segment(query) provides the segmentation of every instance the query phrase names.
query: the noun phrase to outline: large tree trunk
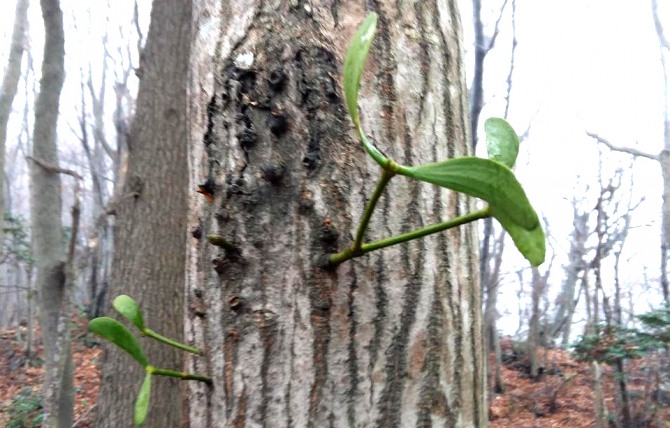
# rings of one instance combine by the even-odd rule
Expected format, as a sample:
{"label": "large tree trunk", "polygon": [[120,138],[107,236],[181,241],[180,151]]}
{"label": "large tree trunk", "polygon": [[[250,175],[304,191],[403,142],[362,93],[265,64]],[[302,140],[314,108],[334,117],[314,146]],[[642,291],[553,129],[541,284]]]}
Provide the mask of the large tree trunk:
{"label": "large tree trunk", "polygon": [[[140,82],[135,118],[130,132],[128,168],[124,186],[116,201],[117,223],[110,295],[129,294],[140,302],[149,326],[165,335],[179,340],[183,335],[183,308],[186,236],[188,168],[187,118],[187,96],[189,57],[191,38],[191,2],[183,0],[162,0],[153,2],[148,40],[141,59]],[[96,427],[125,427],[131,425],[135,398],[142,379],[142,368],[121,351],[109,346],[106,353]],[[182,397],[179,382],[170,378],[158,377],[153,385],[151,407],[146,426],[164,428],[181,426]],[[143,343],[151,364],[160,367],[181,370],[184,358],[176,349],[146,339]]]}
{"label": "large tree trunk", "polygon": [[33,145],[33,157],[39,162],[33,162],[31,168],[31,195],[32,247],[34,254],[36,270],[36,287],[39,294],[40,319],[43,335],[46,368],[44,384],[45,400],[45,427],[71,427],[73,418],[73,369],[67,331],[63,336],[59,335],[58,326],[62,310],[68,306],[65,279],[65,255],[63,241],[61,194],[61,181],[57,170],[45,166],[58,166],[57,145],[57,128],[60,95],[64,79],[64,34],[62,13],[58,0],[40,0],[45,28],[45,43],[39,94],[36,100]]}
{"label": "large tree trunk", "polygon": [[5,210],[4,203],[4,176],[5,151],[7,132],[7,127],[12,108],[13,101],[18,89],[18,85],[21,74],[21,66],[22,58],[26,43],[27,23],[27,16],[28,0],[17,0],[12,38],[10,48],[9,56],[0,91],[0,246],[3,241],[4,214]]}
{"label": "large tree trunk", "polygon": [[[344,53],[356,27],[371,9],[380,14],[379,30],[364,77],[360,103],[364,129],[387,155],[404,164],[429,163],[470,153],[467,93],[464,80],[460,18],[456,0],[349,2],[345,4],[325,0],[277,2],[203,0],[195,16],[199,32],[193,57],[191,144],[194,166],[192,181],[216,181],[213,205],[192,196],[191,226],[195,233],[189,251],[189,338],[206,348],[207,359],[192,358],[192,370],[211,372],[213,388],[191,382],[190,422],[192,427],[217,426],[317,427],[334,426],[433,426],[470,427],[487,425],[485,378],[476,228],[472,225],[375,252],[326,271],[316,261],[324,254],[348,246],[380,170],[365,154],[354,133],[344,105],[340,83]],[[372,219],[368,240],[404,232],[470,211],[474,201],[461,195],[397,176]],[[205,234],[220,234],[240,250],[227,253],[206,243]]]}

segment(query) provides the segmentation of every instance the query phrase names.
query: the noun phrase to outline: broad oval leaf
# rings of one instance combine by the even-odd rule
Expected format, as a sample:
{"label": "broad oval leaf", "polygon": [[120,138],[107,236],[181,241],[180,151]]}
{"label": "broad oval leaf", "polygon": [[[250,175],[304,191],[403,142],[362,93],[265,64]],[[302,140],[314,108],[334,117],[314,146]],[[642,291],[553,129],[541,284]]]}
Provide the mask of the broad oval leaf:
{"label": "broad oval leaf", "polygon": [[125,295],[119,295],[114,300],[112,306],[124,317],[137,327],[140,331],[144,331],[145,327],[140,307],[136,301],[129,296]]}
{"label": "broad oval leaf", "polygon": [[358,94],[362,72],[376,31],[376,27],[377,17],[376,13],[370,13],[361,24],[355,34],[351,42],[345,58],[344,65],[343,79],[346,104],[353,122],[358,129],[360,125],[358,110]]}
{"label": "broad oval leaf", "polygon": [[496,161],[472,157],[462,157],[437,163],[414,167],[400,167],[397,172],[407,176],[454,190],[479,198],[489,203],[491,215],[496,218],[512,237],[519,251],[534,265],[543,263],[545,250],[544,235],[537,215],[530,203],[522,187],[511,170],[504,165]]}
{"label": "broad oval leaf", "polygon": [[149,364],[135,336],[123,325],[114,319],[107,317],[101,317],[91,320],[88,324],[88,330],[100,336],[124,350],[129,354],[143,366],[145,367]]}
{"label": "broad oval leaf", "polygon": [[147,373],[143,382],[136,400],[134,416],[134,423],[139,426],[143,424],[146,419],[148,412],[150,398],[151,392],[151,381],[152,375],[151,373]]}
{"label": "broad oval leaf", "polygon": [[489,158],[500,162],[510,168],[513,168],[518,154],[519,144],[519,139],[517,134],[508,122],[503,119],[493,117],[486,120],[485,125],[487,148]]}

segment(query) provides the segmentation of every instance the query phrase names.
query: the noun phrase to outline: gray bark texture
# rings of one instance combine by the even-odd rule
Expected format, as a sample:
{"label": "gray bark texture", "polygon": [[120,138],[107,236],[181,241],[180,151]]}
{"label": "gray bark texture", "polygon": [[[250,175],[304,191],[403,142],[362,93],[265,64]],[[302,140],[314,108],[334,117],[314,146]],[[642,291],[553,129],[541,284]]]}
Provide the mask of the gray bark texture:
{"label": "gray bark texture", "polygon": [[[201,0],[194,13],[197,35],[191,60],[191,187],[209,180],[215,198],[212,204],[192,191],[189,220],[193,233],[188,250],[187,340],[205,348],[206,357],[191,357],[188,370],[211,375],[213,387],[190,381],[189,418],[191,427],[394,427],[419,426],[478,427],[487,425],[486,388],[476,227],[471,225],[371,253],[327,271],[317,265],[320,256],[350,246],[359,219],[381,170],[365,154],[353,130],[344,105],[341,81],[343,57],[356,27],[371,10],[379,13],[378,32],[363,78],[360,103],[362,122],[369,137],[390,157],[403,164],[430,163],[471,153],[460,17],[456,1],[234,1]],[[395,177],[373,216],[366,239],[377,239],[419,228],[473,210],[472,199],[437,187]],[[221,235],[239,250],[227,252],[207,243],[205,234]]]}
{"label": "gray bark texture", "polygon": [[[153,1],[148,39],[142,54],[139,71],[140,81],[135,117],[130,131],[127,173],[116,203],[115,245],[109,300],[120,294],[128,294],[140,303],[147,325],[160,333],[177,340],[183,340],[183,306],[188,204],[187,194],[188,176],[187,101],[188,73],[191,38],[191,2],[183,0]],[[143,378],[143,369],[126,354],[110,345],[105,353],[96,427],[128,427],[132,425],[135,399]],[[145,426],[160,428],[181,427],[182,391],[179,382],[172,378],[156,377],[152,385],[151,407]],[[181,371],[183,365],[183,355],[174,348],[143,338],[141,344],[153,366]]]}
{"label": "gray bark texture", "polygon": [[60,95],[64,79],[64,40],[63,17],[58,0],[41,0],[42,14],[45,26],[45,43],[39,94],[35,103],[35,118],[33,140],[33,156],[38,162],[31,163],[31,194],[32,248],[34,253],[36,272],[36,285],[39,295],[39,318],[43,333],[46,367],[44,384],[45,404],[45,427],[71,427],[73,418],[73,371],[69,341],[69,332],[65,331],[59,336],[58,326],[63,310],[68,307],[66,288],[64,236],[62,224],[61,189],[60,173],[54,168],[47,168],[43,165],[57,166],[57,128]]}
{"label": "gray bark texture", "polygon": [[23,53],[25,49],[27,32],[27,16],[28,0],[17,0],[14,23],[8,61],[0,91],[0,245],[3,241],[4,214],[5,210],[4,201],[4,190],[5,186],[4,174],[5,152],[7,133],[7,128],[14,98],[17,92],[19,80],[21,75],[21,65]]}
{"label": "gray bark texture", "polygon": [[580,212],[574,200],[573,202],[574,206],[573,213],[573,229],[570,250],[568,254],[569,262],[565,269],[565,277],[563,281],[561,291],[556,301],[557,306],[556,313],[552,327],[551,337],[556,337],[561,336],[561,346],[567,347],[570,341],[570,335],[573,317],[575,309],[575,294],[580,275],[584,266],[584,257],[586,253],[586,241],[589,235],[589,230],[588,226],[589,214]]}

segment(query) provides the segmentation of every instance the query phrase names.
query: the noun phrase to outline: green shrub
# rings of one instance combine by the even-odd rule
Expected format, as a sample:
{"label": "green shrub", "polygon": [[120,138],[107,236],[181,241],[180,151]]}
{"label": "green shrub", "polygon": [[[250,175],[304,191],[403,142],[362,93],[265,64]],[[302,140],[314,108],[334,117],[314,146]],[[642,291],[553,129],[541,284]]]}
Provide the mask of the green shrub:
{"label": "green shrub", "polygon": [[43,414],[41,411],[43,406],[42,396],[34,393],[33,389],[29,387],[25,387],[16,395],[8,409],[9,419],[6,428],[28,428],[40,426],[42,422]]}

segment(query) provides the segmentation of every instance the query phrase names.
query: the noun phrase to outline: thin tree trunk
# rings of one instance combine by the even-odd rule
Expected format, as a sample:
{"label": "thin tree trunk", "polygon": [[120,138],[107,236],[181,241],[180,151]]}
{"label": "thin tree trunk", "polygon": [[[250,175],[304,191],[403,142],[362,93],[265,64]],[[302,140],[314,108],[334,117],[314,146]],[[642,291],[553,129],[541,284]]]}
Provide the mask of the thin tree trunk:
{"label": "thin tree trunk", "polygon": [[[110,297],[126,293],[139,301],[149,326],[167,336],[180,340],[183,335],[183,303],[185,276],[187,196],[188,177],[187,128],[189,122],[187,93],[191,36],[191,2],[184,0],[153,1],[149,34],[140,65],[140,81],[136,113],[130,133],[127,177],[116,202],[116,231]],[[142,368],[117,348],[108,348],[105,355],[96,427],[125,427],[131,424],[136,394],[142,381]],[[151,406],[146,426],[160,428],[181,427],[182,397],[179,382],[171,378],[158,377],[153,383]],[[152,365],[181,371],[183,363],[182,354],[175,349],[146,339],[142,343]]]}
{"label": "thin tree trunk", "polygon": [[71,428],[73,419],[73,370],[69,345],[69,331],[59,335],[58,326],[62,310],[67,307],[65,260],[61,214],[61,181],[58,170],[44,167],[44,164],[57,167],[57,125],[59,110],[59,100],[64,78],[64,36],[62,12],[58,0],[41,0],[42,13],[45,26],[45,44],[39,95],[36,100],[33,145],[33,157],[40,162],[33,161],[31,167],[31,198],[32,244],[36,268],[36,287],[39,293],[40,319],[43,335],[46,368],[44,384],[45,402],[45,427]]}
{"label": "thin tree trunk", "polygon": [[15,12],[14,24],[7,66],[4,75],[0,92],[0,245],[3,241],[4,219],[5,206],[4,208],[4,191],[5,185],[4,180],[5,176],[4,171],[6,139],[7,139],[7,127],[12,108],[13,101],[18,89],[18,85],[21,74],[21,64],[24,50],[26,46],[27,24],[27,11],[29,0],[17,0]]}
{"label": "thin tree trunk", "polygon": [[[194,72],[191,148],[194,162],[193,184],[210,179],[216,183],[213,203],[192,199],[189,284],[190,307],[204,306],[189,313],[188,336],[207,348],[207,361],[195,357],[190,364],[195,371],[209,370],[214,387],[191,383],[190,426],[344,427],[349,426],[391,427],[416,426],[478,427],[487,425],[486,391],[476,230],[472,225],[372,253],[341,265],[335,270],[325,270],[316,262],[323,254],[347,247],[381,170],[368,159],[351,129],[340,87],[343,56],[355,28],[367,14],[366,5],[379,14],[379,29],[364,76],[360,104],[365,130],[388,156],[404,164],[429,163],[470,153],[467,93],[464,81],[460,19],[456,1],[375,1],[344,5],[324,0],[273,4],[244,0],[200,2],[203,12],[196,14],[199,32],[192,64]],[[428,225],[473,209],[472,199],[397,176],[374,214],[367,239],[374,239]],[[241,255],[228,255],[207,243],[206,234],[220,234],[239,248]]]}

